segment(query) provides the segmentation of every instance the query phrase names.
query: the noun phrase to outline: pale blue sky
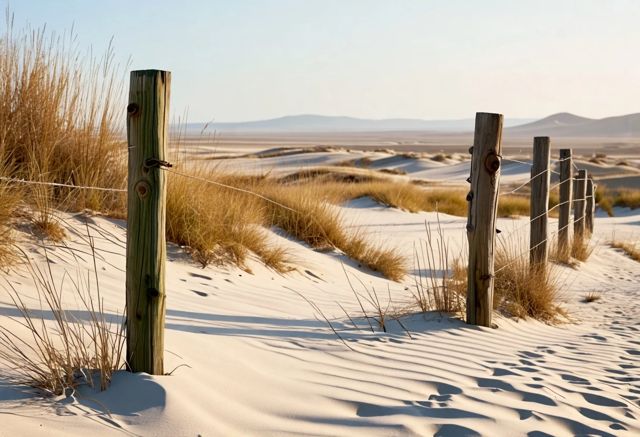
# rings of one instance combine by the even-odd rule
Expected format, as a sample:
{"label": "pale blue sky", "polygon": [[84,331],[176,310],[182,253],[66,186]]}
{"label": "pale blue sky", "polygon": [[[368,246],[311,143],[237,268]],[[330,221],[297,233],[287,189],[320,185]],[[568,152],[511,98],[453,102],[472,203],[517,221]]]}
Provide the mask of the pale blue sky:
{"label": "pale blue sky", "polygon": [[408,117],[436,119],[473,117],[476,111],[502,112],[509,117],[535,117],[565,110],[594,118],[640,111],[640,1],[632,0],[440,0],[155,0],[10,0],[17,26],[45,24],[58,33],[74,25],[82,44],[102,50],[113,35],[117,56],[123,61],[132,57],[132,69],[159,68],[173,71],[172,110],[175,115],[188,108],[190,121],[233,121],[259,119],[303,113],[381,118]]}

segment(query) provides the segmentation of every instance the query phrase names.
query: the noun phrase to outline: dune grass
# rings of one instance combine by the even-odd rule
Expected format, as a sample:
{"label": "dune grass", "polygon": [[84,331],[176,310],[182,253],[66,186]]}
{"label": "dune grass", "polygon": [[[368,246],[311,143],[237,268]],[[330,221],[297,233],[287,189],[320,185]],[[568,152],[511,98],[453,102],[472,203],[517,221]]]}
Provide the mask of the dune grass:
{"label": "dune grass", "polygon": [[393,280],[399,280],[406,272],[405,259],[394,250],[370,243],[365,235],[357,229],[348,232],[345,223],[337,208],[325,201],[319,187],[313,184],[283,185],[274,178],[224,173],[214,168],[197,167],[191,166],[186,171],[199,180],[172,174],[168,183],[167,228],[168,239],[188,247],[195,259],[204,266],[210,263],[220,264],[234,263],[244,267],[248,256],[253,253],[266,265],[280,272],[285,272],[293,269],[293,262],[283,248],[276,245],[266,235],[265,228],[275,227],[319,250],[337,249],[366,267],[378,272]]}
{"label": "dune grass", "polygon": [[584,295],[582,302],[586,303],[590,303],[594,302],[599,301],[602,297],[601,293],[595,291],[591,291]]}
{"label": "dune grass", "polygon": [[[124,330],[124,316],[111,321],[105,311],[100,293],[98,273],[95,262],[95,253],[91,244],[94,262],[91,274],[87,275],[85,270],[78,269],[76,276],[65,274],[66,281],[57,282],[51,270],[51,263],[45,251],[46,263],[44,268],[32,264],[27,255],[23,254],[29,277],[40,303],[36,309],[31,308],[23,294],[8,280],[3,286],[21,317],[13,319],[14,325],[0,327],[0,361],[8,372],[6,376],[17,383],[33,386],[52,396],[60,395],[81,385],[87,385],[105,390],[109,385],[113,373],[123,366]],[[80,305],[78,313],[65,309],[65,298],[73,300]],[[42,315],[43,311],[52,314],[54,320],[48,320]]]}
{"label": "dune grass", "polygon": [[406,259],[394,250],[370,243],[362,232],[358,230],[346,232],[344,221],[338,210],[322,199],[324,193],[324,185],[321,190],[318,185],[312,184],[289,186],[284,186],[276,184],[265,184],[261,188],[264,195],[274,202],[263,202],[268,211],[266,216],[268,225],[280,228],[289,234],[317,249],[324,249],[335,248],[341,250],[344,254],[371,269],[379,272],[389,279],[398,280],[406,274]]}
{"label": "dune grass", "polygon": [[[523,248],[528,247],[528,242],[520,238],[512,236],[504,238],[499,238],[496,246],[494,272],[494,290],[493,305],[494,309],[512,317],[521,318],[531,318],[550,323],[558,321],[567,314],[559,305],[560,276],[557,266],[551,263],[544,267],[530,267],[528,254]],[[468,281],[467,274],[467,263],[461,259],[456,262],[453,277],[457,278],[457,285],[458,293],[462,294],[466,293]]]}
{"label": "dune grass", "polygon": [[550,263],[545,266],[529,266],[529,256],[522,256],[522,247],[527,247],[527,243],[515,237],[509,237],[498,240],[495,258],[494,308],[516,317],[523,318],[529,317],[547,322],[555,321],[565,314],[558,301],[560,285],[559,280],[559,274],[555,265]]}
{"label": "dune grass", "polygon": [[[101,59],[80,52],[73,33],[60,37],[44,30],[14,30],[11,16],[7,14],[6,28],[0,38],[0,165],[7,166],[12,171],[4,173],[10,177],[41,182],[53,182],[83,186],[122,188],[126,183],[126,166],[122,156],[126,150],[115,121],[121,114],[123,92],[119,66],[115,65],[113,52],[110,47]],[[86,208],[100,211],[116,216],[125,216],[125,198],[122,194],[91,190],[76,190],[30,185],[21,194],[35,211],[33,222],[41,231],[56,239],[63,237],[51,214],[54,209],[82,210]]]}
{"label": "dune grass", "polygon": [[610,217],[614,216],[613,207],[624,207],[633,209],[640,208],[640,189],[624,188],[610,189],[603,186],[599,186],[596,191],[596,202],[599,207],[606,212]]}
{"label": "dune grass", "polygon": [[590,239],[587,235],[582,238],[577,238],[576,236],[572,239],[571,248],[571,256],[577,260],[585,262],[591,255],[595,247],[590,244]]}
{"label": "dune grass", "polygon": [[640,262],[640,241],[621,241],[615,240],[611,242],[611,246],[616,249],[622,250],[625,254],[635,261]]}
{"label": "dune grass", "polygon": [[430,224],[425,223],[426,233],[426,238],[414,247],[414,260],[415,268],[418,274],[414,279],[414,286],[410,291],[416,306],[421,312],[436,311],[448,313],[463,313],[466,294],[466,281],[467,271],[461,260],[462,256],[455,257],[451,262],[450,257],[449,243],[445,238],[439,219],[434,233]]}

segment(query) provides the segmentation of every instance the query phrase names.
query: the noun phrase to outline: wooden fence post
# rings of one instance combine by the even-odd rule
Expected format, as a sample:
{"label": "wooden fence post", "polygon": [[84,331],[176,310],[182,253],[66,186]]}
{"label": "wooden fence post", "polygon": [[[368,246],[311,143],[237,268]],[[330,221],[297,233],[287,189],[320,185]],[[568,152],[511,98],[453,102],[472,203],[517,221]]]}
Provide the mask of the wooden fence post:
{"label": "wooden fence post", "polygon": [[569,222],[570,218],[573,184],[572,149],[560,149],[560,168],[559,207],[558,254],[560,259],[567,261],[570,253],[570,241],[569,237],[570,229]]}
{"label": "wooden fence post", "polygon": [[586,188],[587,170],[579,170],[576,179],[576,191],[574,201],[574,239],[579,243],[581,243],[584,237],[585,229],[586,199]]}
{"label": "wooden fence post", "polygon": [[494,258],[496,231],[495,224],[497,213],[501,159],[501,141],[503,118],[502,114],[476,113],[474,141],[472,151],[471,174],[471,190],[466,198],[469,202],[467,233],[469,244],[468,286],[467,293],[467,323],[482,326],[491,327],[493,306]]}
{"label": "wooden fence post", "polygon": [[593,234],[594,225],[595,203],[595,188],[593,179],[590,177],[586,182],[586,214],[585,221],[586,229],[589,235]]}
{"label": "wooden fence post", "polygon": [[131,71],[129,101],[127,108],[127,133],[129,149],[128,164],[128,216],[126,276],[127,330],[127,365],[130,371],[159,375],[164,373],[163,364],[165,305],[165,270],[166,252],[165,229],[166,194],[165,174],[160,168],[165,162],[168,128],[170,81],[170,72],[155,70]]}
{"label": "wooden fence post", "polygon": [[548,233],[548,214],[549,192],[550,174],[549,170],[550,158],[550,142],[549,137],[535,137],[533,147],[533,163],[531,171],[531,181],[530,214],[531,219],[530,230],[530,264],[532,268],[545,268],[548,258],[548,247],[547,243]]}

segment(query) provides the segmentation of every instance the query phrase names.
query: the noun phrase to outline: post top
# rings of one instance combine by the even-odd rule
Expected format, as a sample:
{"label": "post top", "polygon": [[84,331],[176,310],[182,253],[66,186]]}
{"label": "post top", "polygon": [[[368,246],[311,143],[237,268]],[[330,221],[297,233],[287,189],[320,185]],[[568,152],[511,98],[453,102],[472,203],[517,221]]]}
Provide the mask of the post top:
{"label": "post top", "polygon": [[166,75],[171,73],[170,71],[157,69],[147,69],[143,70],[133,70],[130,72],[131,76],[142,76],[162,74]]}
{"label": "post top", "polygon": [[502,118],[503,116],[503,114],[498,113],[480,112],[476,112],[476,117],[481,116],[499,117]]}

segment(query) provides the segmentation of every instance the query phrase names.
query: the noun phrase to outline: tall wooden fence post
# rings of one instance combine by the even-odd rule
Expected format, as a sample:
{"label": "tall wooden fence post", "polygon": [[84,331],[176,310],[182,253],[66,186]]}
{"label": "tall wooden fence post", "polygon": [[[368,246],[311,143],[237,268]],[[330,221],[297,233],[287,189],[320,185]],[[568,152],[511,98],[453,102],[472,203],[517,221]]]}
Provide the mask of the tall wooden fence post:
{"label": "tall wooden fence post", "polygon": [[468,286],[467,293],[467,323],[487,327],[491,327],[493,305],[494,267],[494,257],[496,233],[495,222],[496,222],[501,160],[501,141],[503,118],[502,114],[476,113],[474,141],[472,151],[471,174],[471,190],[468,195],[469,207],[467,227],[469,246]]}
{"label": "tall wooden fence post", "polygon": [[547,265],[548,255],[547,239],[548,237],[548,214],[549,192],[550,174],[549,170],[550,158],[550,142],[549,137],[535,137],[533,147],[533,163],[531,171],[531,181],[530,214],[531,219],[530,230],[530,264],[532,268],[543,268]]}
{"label": "tall wooden fence post", "polygon": [[594,225],[595,203],[595,188],[593,179],[590,177],[586,182],[586,212],[585,223],[586,229],[589,235],[593,234]]}
{"label": "tall wooden fence post", "polygon": [[577,243],[581,244],[584,237],[585,231],[586,200],[586,190],[587,170],[579,170],[576,179],[576,190],[574,202],[574,238]]}
{"label": "tall wooden fence post", "polygon": [[569,237],[570,229],[570,219],[573,185],[572,149],[560,149],[560,168],[559,207],[558,254],[560,259],[567,261],[569,257],[570,249],[570,241]]}
{"label": "tall wooden fence post", "polygon": [[155,70],[131,71],[127,126],[127,133],[129,149],[128,166],[128,216],[126,276],[127,332],[127,363],[129,370],[157,375],[163,374],[165,302],[165,270],[166,252],[165,229],[166,194],[165,174],[160,167],[164,164],[167,144],[170,83],[170,72]]}

